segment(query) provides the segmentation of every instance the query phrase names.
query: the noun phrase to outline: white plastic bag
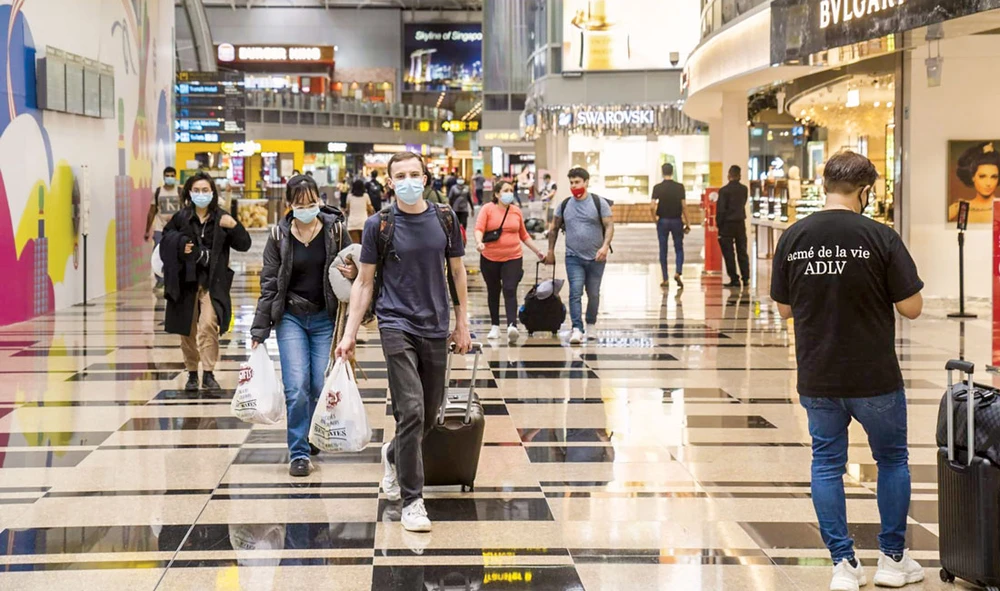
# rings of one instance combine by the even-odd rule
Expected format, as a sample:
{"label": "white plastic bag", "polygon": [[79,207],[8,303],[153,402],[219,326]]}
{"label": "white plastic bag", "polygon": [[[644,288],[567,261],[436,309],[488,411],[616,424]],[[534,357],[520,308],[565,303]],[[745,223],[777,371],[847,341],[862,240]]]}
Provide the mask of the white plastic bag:
{"label": "white plastic bag", "polygon": [[151,257],[151,268],[154,275],[159,277],[163,277],[163,262],[160,255],[160,246],[158,243],[154,248]]}
{"label": "white plastic bag", "polygon": [[349,364],[338,359],[326,381],[312,418],[309,440],[320,449],[329,452],[360,452],[370,443],[372,435],[362,399]]}
{"label": "white plastic bag", "polygon": [[270,425],[285,419],[286,406],[282,383],[277,377],[273,363],[270,359],[265,344],[260,344],[252,351],[247,362],[241,363],[238,385],[231,403],[232,414],[241,420],[249,423]]}

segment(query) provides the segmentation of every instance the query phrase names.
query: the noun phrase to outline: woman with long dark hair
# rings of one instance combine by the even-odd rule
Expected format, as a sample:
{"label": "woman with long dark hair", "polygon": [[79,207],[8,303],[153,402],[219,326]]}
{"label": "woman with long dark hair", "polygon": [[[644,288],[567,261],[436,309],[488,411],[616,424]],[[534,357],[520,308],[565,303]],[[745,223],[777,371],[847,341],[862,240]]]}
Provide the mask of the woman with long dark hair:
{"label": "woman with long dark hair", "polygon": [[351,238],[352,242],[360,244],[365,222],[375,212],[370,199],[366,192],[365,183],[359,179],[353,182],[350,194],[347,198],[344,213],[347,218],[347,225]]}
{"label": "woman with long dark hair", "polygon": [[[517,326],[517,287],[523,275],[522,241],[542,260],[545,255],[534,243],[526,229],[522,212],[515,202],[513,185],[505,181],[494,195],[493,202],[482,207],[476,222],[475,233],[478,249],[481,254],[481,271],[487,287],[488,305],[492,324],[488,339],[500,339],[499,308],[501,292],[505,301],[508,342],[515,343],[520,335]],[[493,234],[493,240],[489,240],[488,234]]]}
{"label": "woman with long dark hair", "polygon": [[[325,371],[329,362],[340,303],[330,283],[329,270],[340,251],[352,242],[344,226],[344,218],[338,209],[320,204],[318,187],[312,178],[301,175],[291,178],[286,188],[286,198],[290,211],[272,232],[265,247],[260,281],[261,291],[251,331],[253,349],[269,338],[272,328],[276,329],[287,412],[287,438],[291,476],[307,477],[311,470],[310,456],[320,451],[308,441],[310,423],[324,384]],[[342,275],[352,280],[357,274],[357,266],[338,267]]]}
{"label": "woman with long dark hair", "polygon": [[219,337],[229,328],[232,308],[230,293],[234,273],[229,267],[230,249],[245,252],[251,248],[251,236],[238,221],[219,207],[219,190],[212,177],[204,172],[197,172],[185,182],[182,193],[185,205],[164,228],[161,249],[164,271],[166,307],[165,330],[169,333],[182,335],[181,347],[188,376],[185,391],[199,390],[198,370],[200,364],[203,371],[201,387],[210,390],[221,389],[213,373],[219,357]]}
{"label": "woman with long dark hair", "polygon": [[[976,196],[970,200],[969,223],[993,223],[993,203],[1000,179],[1000,156],[992,142],[982,142],[969,149],[959,158],[956,174],[960,181],[966,186],[975,190]],[[953,221],[957,219],[959,207],[959,201],[949,207],[949,220]]]}

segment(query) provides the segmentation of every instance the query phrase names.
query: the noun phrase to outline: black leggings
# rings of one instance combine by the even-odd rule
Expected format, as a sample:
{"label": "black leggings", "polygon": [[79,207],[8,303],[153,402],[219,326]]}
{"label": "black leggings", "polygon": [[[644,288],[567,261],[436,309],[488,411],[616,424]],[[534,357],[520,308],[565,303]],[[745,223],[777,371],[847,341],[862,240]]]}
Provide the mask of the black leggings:
{"label": "black leggings", "polygon": [[499,308],[501,289],[504,297],[507,323],[516,325],[518,308],[517,293],[518,285],[523,275],[523,258],[502,262],[495,262],[481,256],[481,271],[487,287],[488,297],[488,304],[492,325],[499,326]]}

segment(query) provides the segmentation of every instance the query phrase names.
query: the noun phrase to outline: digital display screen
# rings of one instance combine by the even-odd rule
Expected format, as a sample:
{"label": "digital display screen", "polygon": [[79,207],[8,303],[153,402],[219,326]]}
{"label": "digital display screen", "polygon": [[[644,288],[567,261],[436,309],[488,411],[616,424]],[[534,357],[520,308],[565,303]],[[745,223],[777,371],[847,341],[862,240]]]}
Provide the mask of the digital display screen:
{"label": "digital display screen", "polygon": [[70,61],[65,64],[65,72],[66,111],[73,114],[84,115],[84,69],[82,64]]}
{"label": "digital display screen", "polygon": [[113,74],[101,74],[100,79],[100,116],[103,118],[114,118],[115,98],[115,91],[114,78]]}
{"label": "digital display screen", "polygon": [[100,73],[96,70],[89,67],[85,67],[84,72],[84,115],[92,117],[101,117]]}
{"label": "digital display screen", "polygon": [[45,57],[45,99],[46,103],[43,108],[56,111],[66,111],[66,79],[65,62],[62,58],[53,56]]}
{"label": "digital display screen", "polygon": [[179,72],[175,86],[175,138],[178,143],[201,142],[239,142],[245,140],[245,111],[246,103],[244,74],[232,72]]}

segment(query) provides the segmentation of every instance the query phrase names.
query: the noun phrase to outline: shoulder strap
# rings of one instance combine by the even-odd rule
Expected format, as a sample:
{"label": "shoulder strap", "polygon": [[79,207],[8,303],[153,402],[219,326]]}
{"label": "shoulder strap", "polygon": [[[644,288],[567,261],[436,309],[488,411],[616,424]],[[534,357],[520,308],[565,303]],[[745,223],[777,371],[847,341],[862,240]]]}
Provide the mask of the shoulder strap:
{"label": "shoulder strap", "polygon": [[278,224],[275,224],[271,229],[271,237],[276,243],[280,243],[280,229]]}
{"label": "shoulder strap", "polygon": [[160,194],[161,188],[162,187],[157,187],[154,193],[154,199],[158,201],[158,198]]}
{"label": "shoulder strap", "polygon": [[449,206],[442,204],[430,204],[436,208],[437,216],[447,239],[447,250],[451,250],[452,246],[452,236],[454,228],[454,218],[451,210]]}
{"label": "shoulder strap", "polygon": [[561,222],[561,227],[565,229],[565,220],[564,216],[567,205],[571,198],[571,197],[563,200],[561,204],[557,207],[557,211],[556,215],[560,218]]}

